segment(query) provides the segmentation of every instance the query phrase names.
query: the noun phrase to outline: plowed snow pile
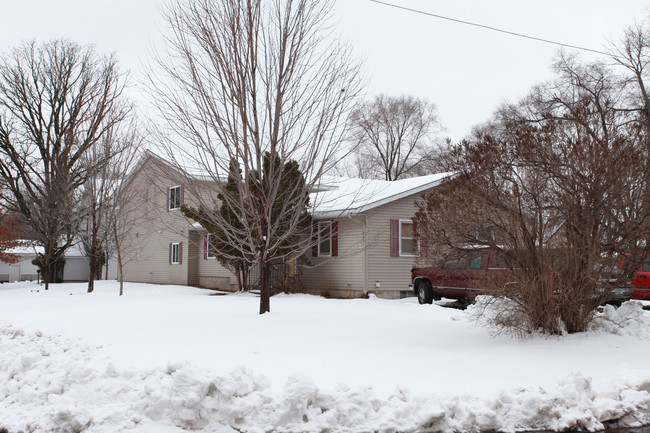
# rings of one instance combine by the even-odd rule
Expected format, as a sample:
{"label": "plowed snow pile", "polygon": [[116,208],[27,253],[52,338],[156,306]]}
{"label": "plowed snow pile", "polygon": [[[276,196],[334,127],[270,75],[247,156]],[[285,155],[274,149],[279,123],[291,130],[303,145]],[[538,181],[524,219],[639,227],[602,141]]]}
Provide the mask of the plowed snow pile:
{"label": "plowed snow pile", "polygon": [[257,299],[252,295],[209,296],[210,292],[184,287],[127,284],[125,297],[118,297],[116,283],[103,283],[94,294],[84,294],[85,285],[56,285],[47,293],[34,283],[0,285],[0,427],[11,432],[178,432],[190,430],[209,432],[394,432],[437,431],[602,429],[604,422],[616,420],[623,426],[650,424],[650,311],[643,310],[641,302],[629,302],[618,310],[608,307],[601,314],[598,331],[558,338],[536,337],[520,340],[505,336],[493,336],[470,320],[468,313],[436,306],[419,306],[415,300],[330,300],[306,295],[282,295],[271,298],[271,315],[256,316]]}

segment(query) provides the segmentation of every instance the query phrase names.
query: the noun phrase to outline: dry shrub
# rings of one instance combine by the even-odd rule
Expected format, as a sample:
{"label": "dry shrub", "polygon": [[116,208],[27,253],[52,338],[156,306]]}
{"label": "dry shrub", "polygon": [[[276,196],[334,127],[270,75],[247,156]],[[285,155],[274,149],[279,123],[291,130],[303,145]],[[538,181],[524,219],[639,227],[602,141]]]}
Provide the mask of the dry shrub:
{"label": "dry shrub", "polygon": [[474,135],[453,147],[447,157],[447,169],[457,174],[417,202],[418,210],[414,218],[420,249],[419,265],[430,265],[434,257],[444,255],[459,257],[481,249],[499,257],[513,284],[488,284],[485,292],[512,303],[498,316],[498,321],[532,333],[540,329],[552,335],[587,331],[596,309],[605,299],[612,287],[629,281],[639,267],[640,259],[616,276],[611,273],[618,257],[639,258],[649,256],[650,210],[650,117],[645,118],[628,105],[632,99],[621,100],[620,76],[605,65],[582,65],[570,58],[560,58],[556,66],[557,80],[535,87],[521,103],[504,105],[490,123],[476,129]]}
{"label": "dry shrub", "polygon": [[[566,261],[558,259],[554,253],[542,268],[533,266],[534,260],[530,260],[528,265],[495,272],[486,280],[484,293],[490,296],[479,297],[472,311],[478,322],[493,328],[500,332],[506,328],[520,336],[541,332],[556,335],[567,333],[582,332],[588,328],[599,305],[605,302],[609,286],[593,277],[568,278],[570,274],[564,265]],[[519,254],[520,261],[524,259],[524,254]]]}

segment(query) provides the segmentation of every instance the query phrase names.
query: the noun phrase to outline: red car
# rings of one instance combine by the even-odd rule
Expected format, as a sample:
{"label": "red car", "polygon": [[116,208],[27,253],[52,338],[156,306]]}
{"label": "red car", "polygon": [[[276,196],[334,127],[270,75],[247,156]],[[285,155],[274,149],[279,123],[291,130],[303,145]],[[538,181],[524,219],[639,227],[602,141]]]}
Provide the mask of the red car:
{"label": "red car", "polygon": [[[632,299],[639,299],[650,300],[650,258],[646,258],[644,263],[637,273],[635,279],[631,281],[631,284],[635,289],[632,295]],[[619,264],[619,268],[623,267],[621,262],[621,264]]]}

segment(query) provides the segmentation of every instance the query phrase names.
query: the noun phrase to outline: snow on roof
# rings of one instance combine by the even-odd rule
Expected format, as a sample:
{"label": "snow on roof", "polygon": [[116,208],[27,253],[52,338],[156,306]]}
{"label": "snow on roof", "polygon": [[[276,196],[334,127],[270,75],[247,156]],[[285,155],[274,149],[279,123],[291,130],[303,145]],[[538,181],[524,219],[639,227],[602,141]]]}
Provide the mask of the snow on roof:
{"label": "snow on roof", "polygon": [[43,251],[43,247],[41,246],[24,245],[5,250],[4,252],[8,254],[19,255],[34,255],[40,252],[41,254]]}
{"label": "snow on roof", "polygon": [[324,178],[317,192],[313,193],[310,198],[313,206],[313,217],[318,218],[331,218],[357,214],[410,195],[425,191],[438,185],[445,179],[454,174],[450,172],[391,181],[351,178]]}
{"label": "snow on roof", "polygon": [[[26,245],[5,250],[4,252],[8,254],[30,256],[30,255],[43,254],[44,252],[44,247],[40,245],[32,244],[28,243],[31,241],[26,241]],[[66,250],[64,257],[86,257],[87,255],[83,250],[82,244],[74,244]]]}

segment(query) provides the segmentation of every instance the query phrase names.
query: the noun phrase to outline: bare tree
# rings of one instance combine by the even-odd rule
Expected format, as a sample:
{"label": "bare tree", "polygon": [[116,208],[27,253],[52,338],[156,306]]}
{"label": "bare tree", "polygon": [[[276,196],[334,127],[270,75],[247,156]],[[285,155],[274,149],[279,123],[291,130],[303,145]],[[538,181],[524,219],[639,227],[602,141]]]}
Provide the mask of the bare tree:
{"label": "bare tree", "polygon": [[142,219],[142,214],[135,209],[147,198],[140,196],[140,192],[133,188],[126,188],[129,178],[138,162],[144,138],[139,132],[136,124],[131,124],[119,137],[121,152],[112,159],[107,172],[107,178],[112,179],[113,183],[109,190],[112,197],[109,201],[109,210],[106,220],[106,249],[114,251],[117,262],[117,277],[120,284],[119,293],[121,297],[124,293],[124,283],[125,279],[124,264],[133,258],[143,248],[143,244],[133,232],[134,229]]}
{"label": "bare tree", "polygon": [[8,209],[20,214],[25,224],[30,228],[45,251],[41,261],[46,289],[62,270],[61,264],[65,250],[75,241],[74,236],[84,215],[81,203],[81,187],[95,167],[83,164],[83,155],[96,144],[113,125],[121,121],[129,111],[118,103],[123,89],[122,79],[114,57],[99,58],[91,48],[84,48],[71,42],[58,40],[40,45],[33,42],[22,45],[0,59],[0,178],[10,193],[4,204]]}
{"label": "bare tree", "polygon": [[[646,170],[646,183],[650,185],[650,93],[645,83],[648,77],[650,60],[650,28],[647,20],[641,24],[636,24],[625,29],[621,42],[611,47],[611,56],[617,65],[622,67],[625,73],[621,75],[622,89],[628,97],[624,109],[638,113],[635,117],[639,132],[643,136],[644,148],[639,150],[639,157],[643,159],[648,166]],[[650,189],[643,201],[645,207],[650,207]]]}
{"label": "bare tree", "polygon": [[[115,232],[115,226],[120,206],[118,200],[121,184],[134,164],[142,139],[137,131],[136,122],[122,123],[110,126],[100,141],[94,144],[83,157],[84,162],[87,166],[96,167],[89,174],[83,189],[83,201],[86,212],[86,219],[79,233],[89,259],[89,268],[88,293],[94,291],[94,280],[101,277],[102,266],[108,261],[114,246],[119,259],[122,257],[118,248],[123,243],[118,244],[114,236]],[[122,280],[120,279],[120,295],[123,291]]]}
{"label": "bare tree", "polygon": [[[332,39],[326,24],[333,2],[329,0],[183,0],[167,10],[167,20],[174,34],[168,39],[168,56],[159,56],[157,64],[162,73],[152,77],[151,82],[158,110],[168,128],[159,130],[156,138],[166,149],[168,158],[182,171],[188,173],[199,172],[213,181],[214,194],[206,193],[202,186],[187,190],[201,209],[209,213],[206,223],[222,228],[222,242],[233,246],[240,252],[234,260],[244,257],[261,268],[260,314],[270,311],[270,267],[288,260],[308,247],[311,238],[307,232],[299,236],[310,191],[316,189],[323,174],[334,164],[344,131],[346,115],[359,91],[358,65],[350,59],[349,48]],[[291,160],[296,160],[305,181],[293,183],[287,191],[282,180]],[[225,181],[234,165],[242,170],[233,170],[235,190],[226,189]],[[217,192],[230,212],[220,212],[214,201]],[[241,224],[231,224],[221,215],[241,215]],[[265,161],[274,161],[268,168],[264,169]],[[281,197],[296,198],[282,201]]]}
{"label": "bare tree", "polygon": [[434,166],[440,155],[440,146],[434,140],[436,134],[440,132],[440,125],[435,104],[431,103],[424,99],[405,95],[394,97],[381,94],[372,100],[362,103],[351,114],[352,140],[355,144],[354,163],[358,177],[386,179],[390,181],[422,174]]}
{"label": "bare tree", "polygon": [[604,301],[611,284],[625,282],[636,269],[632,267],[612,281],[605,280],[620,255],[626,254],[634,258],[643,257],[646,246],[644,239],[650,228],[650,211],[642,204],[647,192],[647,163],[643,157],[645,143],[633,111],[626,110],[618,78],[602,64],[582,65],[570,57],[561,57],[556,65],[557,80],[538,87],[521,104],[505,106],[491,124],[455,148],[451,154],[449,168],[459,175],[433,194],[427,195],[415,218],[419,233],[423,262],[442,259],[445,255],[458,256],[475,254],[477,249],[495,253],[510,271],[511,285],[498,280],[491,293],[509,299],[515,307],[504,312],[501,319],[508,324],[522,324],[527,332],[540,329],[553,334],[580,332],[586,329],[597,306]]}

